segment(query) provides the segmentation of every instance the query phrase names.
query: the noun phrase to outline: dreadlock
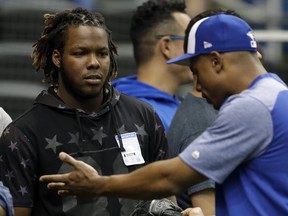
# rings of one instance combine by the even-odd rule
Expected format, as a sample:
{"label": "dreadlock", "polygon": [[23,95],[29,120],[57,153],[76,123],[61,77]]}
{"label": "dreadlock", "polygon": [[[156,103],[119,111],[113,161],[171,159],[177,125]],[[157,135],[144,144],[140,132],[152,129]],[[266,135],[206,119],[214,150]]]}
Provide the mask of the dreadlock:
{"label": "dreadlock", "polygon": [[99,27],[104,29],[108,34],[108,44],[109,48],[110,64],[108,77],[108,81],[116,77],[117,73],[117,63],[115,57],[117,54],[117,49],[111,37],[111,31],[106,27],[105,22],[103,16],[99,13],[93,12],[93,13],[81,8],[77,8],[72,10],[66,10],[62,12],[54,14],[44,14],[44,22],[45,26],[44,30],[41,35],[41,37],[33,46],[34,49],[32,55],[33,61],[33,65],[38,72],[41,68],[44,72],[44,78],[43,82],[48,84],[57,85],[58,83],[58,75],[57,68],[52,61],[52,56],[53,50],[57,49],[62,55],[65,44],[65,40],[67,35],[68,28],[71,26],[78,26],[83,25]]}

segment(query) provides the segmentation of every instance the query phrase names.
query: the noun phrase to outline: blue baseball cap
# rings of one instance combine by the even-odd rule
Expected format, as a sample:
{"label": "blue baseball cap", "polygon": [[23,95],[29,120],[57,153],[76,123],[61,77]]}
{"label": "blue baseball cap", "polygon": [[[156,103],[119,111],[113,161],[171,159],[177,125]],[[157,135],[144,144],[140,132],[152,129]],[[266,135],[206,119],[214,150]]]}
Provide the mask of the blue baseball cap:
{"label": "blue baseball cap", "polygon": [[175,63],[189,66],[190,62],[189,59],[197,56],[203,54],[207,54],[213,51],[222,52],[245,51],[257,51],[257,44],[253,32],[252,28],[243,20],[237,16],[229,15],[221,13],[221,14],[203,18],[198,21],[193,25],[191,27],[190,31],[186,31],[185,39],[187,47],[185,47],[187,52],[181,56],[171,59],[166,63],[170,64]]}

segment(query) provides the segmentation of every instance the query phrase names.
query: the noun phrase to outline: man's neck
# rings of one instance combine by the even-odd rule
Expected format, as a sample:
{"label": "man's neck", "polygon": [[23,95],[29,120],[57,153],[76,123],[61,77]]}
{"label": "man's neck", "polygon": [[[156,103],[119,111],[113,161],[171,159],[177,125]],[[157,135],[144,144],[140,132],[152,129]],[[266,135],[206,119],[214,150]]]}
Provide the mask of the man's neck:
{"label": "man's neck", "polygon": [[174,95],[178,87],[180,86],[177,81],[172,75],[168,73],[168,71],[159,67],[153,66],[152,67],[147,65],[148,66],[139,67],[138,69],[138,73],[137,80],[144,83],[154,87],[158,89],[171,95]]}

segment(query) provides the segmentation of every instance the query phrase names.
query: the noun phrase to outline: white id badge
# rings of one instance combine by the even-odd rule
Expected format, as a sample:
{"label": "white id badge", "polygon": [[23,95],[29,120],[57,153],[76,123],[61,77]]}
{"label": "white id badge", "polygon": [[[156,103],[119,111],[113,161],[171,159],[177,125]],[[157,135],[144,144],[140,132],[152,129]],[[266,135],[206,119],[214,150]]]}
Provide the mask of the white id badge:
{"label": "white id badge", "polygon": [[[136,132],[131,132],[129,133],[121,134],[122,141],[125,151],[121,151],[122,157],[124,162],[126,166],[141,164],[145,163],[144,159],[142,155],[141,150],[137,137]],[[116,134],[115,138],[117,142],[119,147],[120,147],[118,136]]]}

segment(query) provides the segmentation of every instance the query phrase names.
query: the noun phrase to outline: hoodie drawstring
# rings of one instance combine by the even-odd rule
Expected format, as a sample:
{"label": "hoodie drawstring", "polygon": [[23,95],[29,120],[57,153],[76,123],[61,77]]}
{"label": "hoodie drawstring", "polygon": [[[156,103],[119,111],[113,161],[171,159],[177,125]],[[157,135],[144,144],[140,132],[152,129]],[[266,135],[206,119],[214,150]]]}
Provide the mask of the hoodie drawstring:
{"label": "hoodie drawstring", "polygon": [[110,102],[108,102],[108,106],[111,112],[112,116],[112,120],[116,131],[116,135],[119,141],[120,148],[121,152],[125,152],[125,148],[124,148],[122,139],[121,134],[119,131],[119,124],[116,117],[115,111],[113,107]]}
{"label": "hoodie drawstring", "polygon": [[79,111],[78,113],[77,109],[74,109],[76,117],[77,123],[79,127],[79,131],[78,144],[79,142],[78,147],[78,154],[79,156],[83,156],[83,142],[84,142],[83,138],[83,134],[82,127],[81,125]]}

